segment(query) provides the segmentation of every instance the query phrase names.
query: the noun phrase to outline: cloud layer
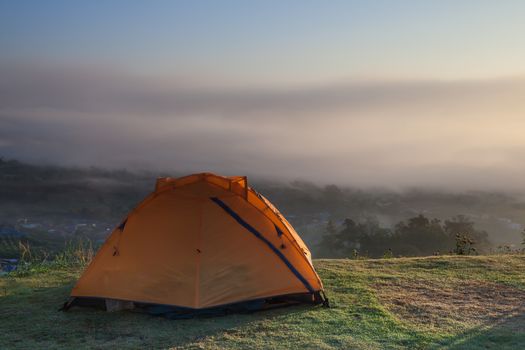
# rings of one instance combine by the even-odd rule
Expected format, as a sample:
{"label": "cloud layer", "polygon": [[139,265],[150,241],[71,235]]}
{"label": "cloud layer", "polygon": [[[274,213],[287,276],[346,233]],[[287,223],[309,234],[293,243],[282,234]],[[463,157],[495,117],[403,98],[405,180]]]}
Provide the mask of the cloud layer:
{"label": "cloud layer", "polygon": [[40,65],[2,64],[0,72],[0,154],[29,161],[89,166],[134,167],[186,171],[213,171],[228,174],[244,174],[287,179],[297,178],[362,186],[428,186],[470,188],[515,189],[525,185],[525,166],[522,161],[525,152],[525,98],[525,78],[466,81],[405,81],[351,80],[307,86],[238,86],[225,81],[193,80],[187,77],[140,77],[109,67],[56,67]]}

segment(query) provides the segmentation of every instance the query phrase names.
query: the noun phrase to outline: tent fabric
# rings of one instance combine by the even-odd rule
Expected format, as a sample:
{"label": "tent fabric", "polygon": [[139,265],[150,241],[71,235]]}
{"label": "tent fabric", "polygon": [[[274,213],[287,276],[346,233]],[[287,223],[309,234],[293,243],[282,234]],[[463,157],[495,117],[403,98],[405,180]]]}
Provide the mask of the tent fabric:
{"label": "tent fabric", "polygon": [[70,293],[73,298],[96,298],[132,301],[138,303],[165,305],[193,309],[204,309],[246,302],[264,300],[287,295],[307,295],[312,302],[319,301],[323,285],[313,266],[310,253],[306,245],[288,222],[268,200],[248,186],[247,177],[224,177],[209,173],[202,173],[179,178],[158,178],[155,191],[145,198],[113,231]]}

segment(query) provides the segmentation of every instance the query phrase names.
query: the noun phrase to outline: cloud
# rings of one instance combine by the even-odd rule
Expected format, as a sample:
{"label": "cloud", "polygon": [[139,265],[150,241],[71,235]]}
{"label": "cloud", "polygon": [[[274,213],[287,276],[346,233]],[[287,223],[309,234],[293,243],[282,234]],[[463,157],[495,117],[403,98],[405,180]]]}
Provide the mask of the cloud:
{"label": "cloud", "polygon": [[0,154],[31,161],[119,167],[126,166],[186,171],[213,171],[230,174],[243,173],[269,177],[294,178],[368,186],[416,186],[516,188],[524,185],[525,166],[520,165],[525,145],[521,132],[525,126],[525,78],[512,78],[471,81],[401,81],[355,80],[306,86],[241,86],[222,81],[193,80],[187,77],[140,77],[109,67],[64,67],[3,63],[0,69]]}

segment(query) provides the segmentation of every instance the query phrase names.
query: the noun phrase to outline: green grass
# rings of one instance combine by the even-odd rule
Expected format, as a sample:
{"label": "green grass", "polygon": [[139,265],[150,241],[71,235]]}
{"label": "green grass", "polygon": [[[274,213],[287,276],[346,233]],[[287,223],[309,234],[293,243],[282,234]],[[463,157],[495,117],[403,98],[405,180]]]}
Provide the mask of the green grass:
{"label": "green grass", "polygon": [[69,349],[73,348],[118,349],[201,349],[298,349],[514,349],[525,348],[525,255],[502,255],[497,256],[462,257],[452,256],[417,258],[399,258],[375,260],[319,260],[315,263],[331,300],[332,308],[299,306],[241,315],[183,320],[172,320],[129,312],[108,313],[87,309],[76,308],[66,313],[56,311],[66,299],[74,282],[81,272],[78,268],[59,267],[29,271],[19,275],[0,277],[0,349]]}

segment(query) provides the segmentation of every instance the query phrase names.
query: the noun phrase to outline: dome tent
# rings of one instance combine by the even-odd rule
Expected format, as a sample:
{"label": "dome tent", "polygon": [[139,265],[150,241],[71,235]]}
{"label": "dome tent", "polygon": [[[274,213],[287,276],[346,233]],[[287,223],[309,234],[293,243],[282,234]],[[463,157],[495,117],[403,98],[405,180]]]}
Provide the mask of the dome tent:
{"label": "dome tent", "polygon": [[71,299],[63,306],[66,310],[75,305],[98,305],[110,310],[116,305],[128,307],[141,307],[153,313],[165,313],[172,316],[213,312],[262,309],[274,306],[299,302],[320,303],[325,302],[322,283],[313,266],[309,250],[290,224],[267,199],[248,186],[247,177],[224,177],[209,173],[202,173],[179,178],[159,178],[154,192],[145,198],[109,236],[91,263],[84,272],[71,292]]}

